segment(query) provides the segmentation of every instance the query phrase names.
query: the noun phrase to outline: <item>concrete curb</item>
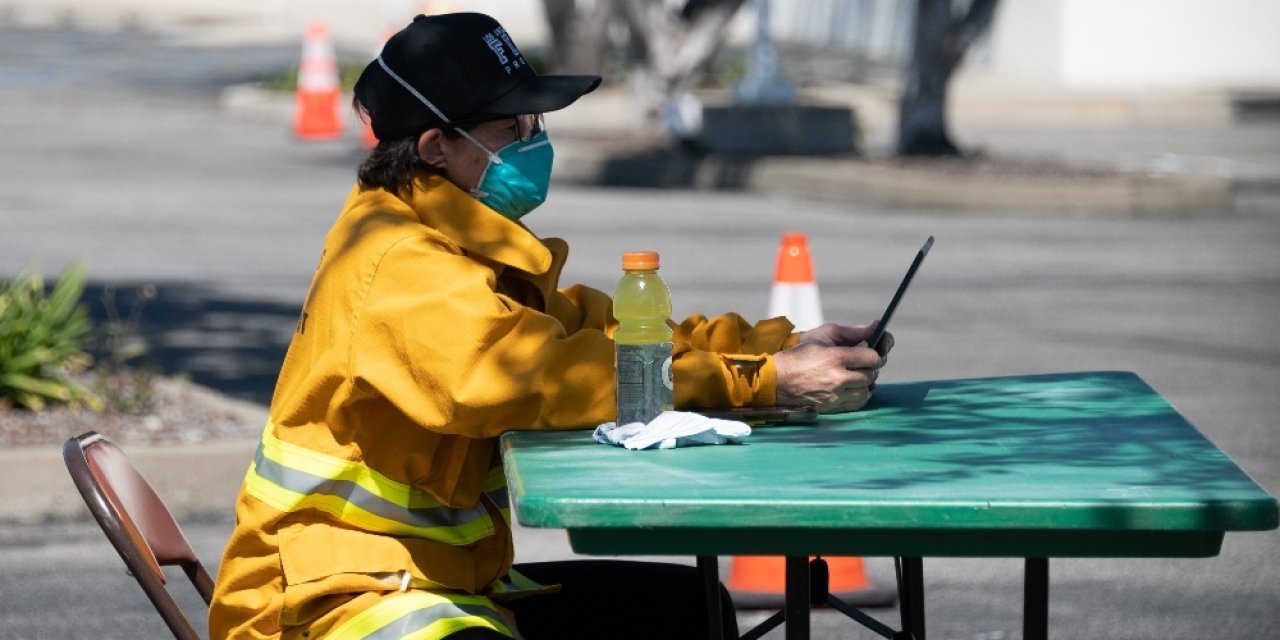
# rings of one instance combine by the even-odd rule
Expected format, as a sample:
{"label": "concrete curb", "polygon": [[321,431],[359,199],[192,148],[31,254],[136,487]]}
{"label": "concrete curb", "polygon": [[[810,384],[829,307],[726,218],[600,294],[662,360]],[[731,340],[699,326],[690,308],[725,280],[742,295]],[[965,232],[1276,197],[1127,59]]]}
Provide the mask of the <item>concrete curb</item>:
{"label": "concrete curb", "polygon": [[[235,497],[257,444],[253,439],[202,443],[198,445],[120,446],[179,519],[213,513],[225,515],[232,513]],[[0,485],[0,522],[30,523],[51,520],[88,518],[89,512],[73,483],[61,457],[60,445],[0,451],[0,467],[4,480]]]}
{"label": "concrete curb", "polygon": [[751,181],[755,191],[797,197],[813,197],[821,200],[876,202],[890,207],[978,211],[1015,215],[1050,212],[1134,216],[1186,216],[1229,213],[1232,209],[1232,187],[1229,179],[1212,176],[1122,174],[1080,177],[1035,176],[975,177],[971,174],[952,174],[920,168],[903,168],[869,164],[846,163],[837,169],[840,175],[830,175],[832,170],[812,159],[794,160],[781,159],[757,166]]}

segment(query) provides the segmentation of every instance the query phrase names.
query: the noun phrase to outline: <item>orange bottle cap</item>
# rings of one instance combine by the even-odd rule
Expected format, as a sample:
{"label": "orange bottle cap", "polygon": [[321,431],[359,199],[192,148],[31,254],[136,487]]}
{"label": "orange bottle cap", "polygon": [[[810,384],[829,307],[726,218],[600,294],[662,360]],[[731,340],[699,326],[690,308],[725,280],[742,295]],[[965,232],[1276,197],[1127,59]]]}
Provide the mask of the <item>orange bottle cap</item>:
{"label": "orange bottle cap", "polygon": [[624,252],[622,259],[622,268],[625,270],[655,270],[659,268],[659,253],[652,251],[637,251],[635,252]]}

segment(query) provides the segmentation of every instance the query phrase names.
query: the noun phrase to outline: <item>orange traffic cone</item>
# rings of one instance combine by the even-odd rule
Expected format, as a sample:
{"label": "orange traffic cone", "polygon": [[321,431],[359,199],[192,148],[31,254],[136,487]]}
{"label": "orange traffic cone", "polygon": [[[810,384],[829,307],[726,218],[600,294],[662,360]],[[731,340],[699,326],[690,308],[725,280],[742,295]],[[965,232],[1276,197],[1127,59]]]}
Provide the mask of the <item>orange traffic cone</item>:
{"label": "orange traffic cone", "polygon": [[[783,606],[785,591],[785,561],[784,557],[762,556],[737,556],[730,559],[730,570],[725,585],[731,592],[735,606],[742,608],[774,608]],[[828,567],[828,592],[849,604],[855,606],[888,606],[896,602],[896,592],[891,588],[881,588],[874,585],[867,576],[863,559],[859,557],[836,557],[822,556]]]}
{"label": "orange traffic cone", "polygon": [[340,88],[338,69],[335,52],[326,24],[320,20],[315,20],[309,25],[303,45],[297,83],[295,133],[301,140],[319,140],[339,138],[344,128],[339,114]]}
{"label": "orange traffic cone", "polygon": [[783,233],[777,261],[774,282],[769,301],[768,313],[769,317],[786,316],[798,331],[809,330],[823,324],[823,315],[806,235],[798,232]]}

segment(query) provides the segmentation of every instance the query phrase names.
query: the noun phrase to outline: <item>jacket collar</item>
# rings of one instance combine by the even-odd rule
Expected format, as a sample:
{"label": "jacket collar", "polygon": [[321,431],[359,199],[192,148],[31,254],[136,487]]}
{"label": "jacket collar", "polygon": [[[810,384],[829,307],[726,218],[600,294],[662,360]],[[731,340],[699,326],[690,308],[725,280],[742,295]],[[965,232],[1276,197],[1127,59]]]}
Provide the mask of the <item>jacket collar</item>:
{"label": "jacket collar", "polygon": [[409,202],[414,212],[424,224],[439,231],[465,250],[531,274],[544,274],[552,265],[552,254],[539,238],[523,225],[502,216],[442,177],[434,175],[415,179],[413,195]]}

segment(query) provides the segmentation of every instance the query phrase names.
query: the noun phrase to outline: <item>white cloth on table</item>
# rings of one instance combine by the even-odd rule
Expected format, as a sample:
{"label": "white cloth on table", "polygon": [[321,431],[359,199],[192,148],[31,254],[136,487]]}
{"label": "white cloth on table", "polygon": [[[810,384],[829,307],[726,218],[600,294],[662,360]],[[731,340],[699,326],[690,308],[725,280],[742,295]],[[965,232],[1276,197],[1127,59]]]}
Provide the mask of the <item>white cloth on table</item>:
{"label": "white cloth on table", "polygon": [[745,422],[711,418],[693,412],[665,411],[647,423],[635,422],[619,425],[614,422],[603,423],[597,427],[592,436],[599,443],[620,446],[633,450],[656,448],[665,449],[685,446],[739,443],[751,433],[751,428]]}

